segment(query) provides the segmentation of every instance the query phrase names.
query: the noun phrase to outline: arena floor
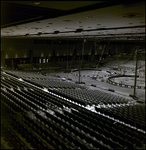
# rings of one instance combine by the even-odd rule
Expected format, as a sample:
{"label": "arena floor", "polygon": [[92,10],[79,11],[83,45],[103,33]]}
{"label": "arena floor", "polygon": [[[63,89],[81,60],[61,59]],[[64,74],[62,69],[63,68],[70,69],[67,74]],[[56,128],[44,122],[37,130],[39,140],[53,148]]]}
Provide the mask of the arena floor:
{"label": "arena floor", "polygon": [[[132,77],[120,77],[116,78],[113,78],[114,82],[119,83],[121,83],[129,85],[134,85],[134,79],[136,78]],[[139,86],[145,86],[145,82],[144,79],[137,78],[137,82],[136,85]]]}
{"label": "arena floor", "polygon": [[[119,94],[123,96],[129,97],[129,94],[132,94],[133,96],[134,89],[126,88],[127,87],[122,87],[110,84],[104,81],[105,82],[101,82],[101,78],[100,77],[105,75],[107,76],[103,78],[106,79],[109,77],[106,75],[110,74],[105,71],[108,68],[102,68],[103,72],[99,71],[97,80],[93,79],[89,77],[86,77],[89,75],[91,76],[96,74],[95,70],[91,71],[93,70],[87,70],[81,71],[81,75],[85,75],[87,76],[85,77],[81,76],[80,81],[85,82],[86,84],[82,86],[87,86],[88,88],[93,89],[93,90],[98,89],[108,92],[110,92],[106,90],[108,89],[112,89],[115,90],[114,94]],[[79,76],[77,76],[71,73],[65,73],[62,72],[58,73],[54,73],[60,76],[60,78],[71,78],[72,80],[72,82],[76,82],[79,81]],[[138,98],[145,98],[145,89],[136,89],[136,94]],[[139,81],[140,84],[144,86],[144,83],[146,82]],[[96,87],[91,87],[91,83],[92,84],[96,85]],[[124,82],[128,79],[122,79]],[[131,83],[130,81],[129,81],[131,85],[133,81],[132,79]],[[78,72],[75,73],[78,74]],[[53,72],[52,74],[54,74]],[[71,82],[70,80],[69,82]]]}

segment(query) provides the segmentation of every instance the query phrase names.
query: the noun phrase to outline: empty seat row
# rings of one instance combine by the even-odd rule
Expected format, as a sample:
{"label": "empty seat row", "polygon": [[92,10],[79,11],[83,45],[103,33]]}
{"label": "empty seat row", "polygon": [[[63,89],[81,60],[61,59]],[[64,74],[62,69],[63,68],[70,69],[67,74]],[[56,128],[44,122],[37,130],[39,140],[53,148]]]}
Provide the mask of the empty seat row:
{"label": "empty seat row", "polygon": [[[126,106],[115,107],[108,109],[110,108],[97,108],[96,106],[96,111],[103,113],[106,115],[109,115],[110,117],[114,117],[114,118],[131,125],[132,126],[134,126],[141,129],[145,130],[145,105],[141,105],[133,104],[132,105]],[[142,108],[139,111],[139,113],[137,112],[138,108]],[[127,108],[128,110],[130,109],[134,111],[127,111]]]}
{"label": "empty seat row", "polygon": [[[137,146],[141,147],[144,142],[140,139],[144,139],[142,134],[135,130],[135,134],[132,134],[133,130],[129,128],[128,131],[122,123],[119,129],[117,124],[118,123],[114,124],[114,120],[110,120],[110,119],[98,114],[92,112],[84,108],[80,107],[52,94],[44,92],[34,88],[34,92],[28,89],[28,91],[22,90],[20,91],[16,89],[12,90],[8,89],[2,91],[10,100],[10,98],[16,103],[22,106],[24,105],[30,109],[27,110],[31,110],[35,115],[38,122],[30,121],[30,127],[37,126],[33,130],[37,133],[38,129],[43,133],[39,132],[44,138],[47,136],[50,143],[52,138],[52,144],[54,148],[63,147],[64,145],[68,146],[71,145],[72,147],[76,146],[83,149],[88,148],[120,148],[118,147],[125,148],[125,147],[129,148]],[[45,114],[44,117],[38,114],[39,105],[44,104],[48,101],[50,105],[46,109],[40,111]],[[73,109],[70,111],[64,111],[63,106],[64,105],[68,107]],[[42,126],[46,126],[47,131],[36,125],[39,122]],[[51,108],[51,104],[57,106],[55,109]],[[58,95],[60,94],[57,91],[51,91]],[[61,94],[59,95],[65,98],[65,94]],[[23,134],[23,127],[21,127],[20,130]],[[34,145],[39,141],[34,140]],[[49,112],[49,109],[52,110],[53,114]],[[69,140],[64,143],[65,138]],[[81,101],[85,101],[82,98]],[[103,111],[107,112],[103,108]],[[20,123],[19,126],[23,126]],[[98,111],[102,109],[101,107]],[[35,138],[32,136],[33,140]],[[132,135],[131,137],[130,132]],[[71,99],[74,100],[74,98]],[[59,110],[60,107],[60,112]]]}

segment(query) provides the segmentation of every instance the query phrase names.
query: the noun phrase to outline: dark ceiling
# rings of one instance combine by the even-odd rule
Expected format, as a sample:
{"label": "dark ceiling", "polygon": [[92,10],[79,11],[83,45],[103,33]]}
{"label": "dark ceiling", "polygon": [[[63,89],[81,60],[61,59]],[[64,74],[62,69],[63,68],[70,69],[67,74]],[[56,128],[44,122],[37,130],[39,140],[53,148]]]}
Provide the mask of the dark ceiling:
{"label": "dark ceiling", "polygon": [[123,40],[127,39],[136,40],[145,40],[145,1],[141,0],[130,1],[120,0],[115,1],[36,1],[1,1],[1,37],[26,38],[56,38],[87,38],[109,40]]}

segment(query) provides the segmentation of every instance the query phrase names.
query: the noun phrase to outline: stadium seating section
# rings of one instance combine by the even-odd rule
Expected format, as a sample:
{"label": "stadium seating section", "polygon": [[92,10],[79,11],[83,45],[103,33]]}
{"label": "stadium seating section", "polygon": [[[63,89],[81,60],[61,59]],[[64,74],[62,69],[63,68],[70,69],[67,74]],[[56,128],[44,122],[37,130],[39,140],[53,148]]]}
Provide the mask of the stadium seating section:
{"label": "stadium seating section", "polygon": [[[10,119],[10,128],[6,126],[4,122],[0,121],[3,131],[2,137],[6,136],[13,140],[15,144],[13,145],[14,149],[26,149],[30,148],[43,149],[111,149],[143,149],[145,146],[145,104],[132,104],[128,99],[96,90],[90,90],[80,85],[58,80],[52,76],[48,79],[44,77],[40,77],[37,73],[11,72],[13,74],[19,76],[16,78],[6,73],[1,73],[1,104],[9,111],[8,116]],[[42,85],[38,88],[32,85],[34,83]],[[93,106],[96,110],[92,111],[87,108]],[[18,80],[19,78],[26,79],[25,82]],[[47,92],[43,91],[43,88],[47,88]],[[42,86],[42,89],[38,89]],[[30,79],[32,79],[30,83]]]}

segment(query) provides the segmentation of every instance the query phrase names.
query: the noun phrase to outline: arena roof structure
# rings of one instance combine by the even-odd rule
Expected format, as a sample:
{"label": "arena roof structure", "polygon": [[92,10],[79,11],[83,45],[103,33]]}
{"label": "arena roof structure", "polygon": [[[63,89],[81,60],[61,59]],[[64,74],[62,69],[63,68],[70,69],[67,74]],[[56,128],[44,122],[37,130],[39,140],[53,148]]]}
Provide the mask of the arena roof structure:
{"label": "arena roof structure", "polygon": [[77,38],[79,39],[86,38],[92,40],[94,39],[99,40],[132,40],[145,41],[145,1],[141,0],[130,0],[126,1],[124,0],[112,1],[102,0],[100,1],[1,1],[1,37],[4,38],[8,37],[15,38],[41,38],[54,39],[52,38],[69,39]]}

